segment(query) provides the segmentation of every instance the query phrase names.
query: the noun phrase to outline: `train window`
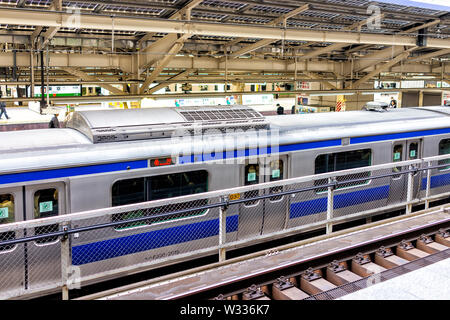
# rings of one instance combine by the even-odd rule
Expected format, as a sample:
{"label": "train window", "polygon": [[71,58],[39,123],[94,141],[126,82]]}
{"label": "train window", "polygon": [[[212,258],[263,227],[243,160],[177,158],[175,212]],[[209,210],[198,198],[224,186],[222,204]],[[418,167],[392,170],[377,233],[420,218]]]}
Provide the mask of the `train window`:
{"label": "train window", "polygon": [[[450,154],[450,139],[444,139],[440,141],[439,146],[439,155],[441,155]],[[450,159],[446,159],[444,160],[440,160],[438,163],[438,165],[450,164]],[[446,166],[446,167],[441,168],[438,170],[445,170],[450,168],[450,166]]]}
{"label": "train window", "polygon": [[[270,169],[270,182],[274,181],[278,181],[283,179],[283,170],[284,172],[283,160],[273,160],[275,161],[271,161],[269,165]],[[278,187],[274,187],[270,188],[269,192],[271,193],[275,193],[280,192],[283,190],[283,186],[276,186]],[[277,196],[275,197],[271,197],[270,199],[271,201],[275,201],[279,200],[283,197],[281,196]]]}
{"label": "train window", "polygon": [[[395,145],[393,149],[393,162],[401,162],[403,158],[403,145]],[[401,171],[401,167],[395,167],[391,170],[394,172],[399,172]],[[397,178],[399,176],[394,176],[394,178]]]}
{"label": "train window", "polygon": [[112,206],[117,206],[131,204],[136,203],[145,202],[146,199],[145,194],[145,178],[136,178],[132,179],[122,180],[115,183],[112,188]]}
{"label": "train window", "polygon": [[[371,166],[371,149],[361,149],[363,150],[358,150],[328,154],[319,155],[315,161],[315,174],[344,170],[368,166]],[[337,181],[343,181],[362,178],[370,176],[370,172],[363,172],[361,173],[353,174],[337,177]],[[346,183],[339,186],[341,188],[365,184],[369,181],[368,180]],[[314,182],[315,185],[327,184],[328,183],[327,179],[321,179]],[[327,190],[327,188],[316,189],[316,192],[322,192]]]}
{"label": "train window", "polygon": [[[123,180],[116,182],[113,186],[113,206],[135,203],[181,196],[198,193],[207,192],[208,186],[208,171],[198,171],[169,174],[143,178]],[[197,210],[181,214],[175,214],[169,217],[155,217],[158,215],[182,209],[186,209],[207,204],[207,199],[200,199],[180,204],[170,205],[132,212],[116,214],[112,216],[112,221],[119,221],[148,216],[147,220],[135,223],[125,223],[118,226],[114,229],[118,230],[150,224],[157,222],[182,218],[202,214],[205,210]],[[125,193],[121,194],[122,190]]]}
{"label": "train window", "polygon": [[[36,191],[34,195],[34,213],[35,219],[57,216],[59,214],[58,201],[58,190],[54,188],[45,189]],[[48,233],[58,231],[59,227],[58,224],[51,224],[53,225],[41,226],[35,228],[35,235],[45,234]],[[56,236],[52,236],[37,240],[36,243],[40,244],[57,241],[58,237]]]}
{"label": "train window", "polygon": [[194,172],[178,173],[159,176],[150,178],[150,191],[149,200],[155,200],[180,196],[198,193],[206,192],[207,188],[207,171],[198,171]]}
{"label": "train window", "polygon": [[4,194],[0,195],[0,224],[4,224],[11,223],[15,221],[14,213],[14,199],[13,195],[9,194]]}
{"label": "train window", "polygon": [[[0,224],[4,224],[11,223],[15,221],[14,213],[15,213],[14,199],[13,195],[9,194],[0,194]],[[10,240],[15,238],[15,232],[4,232],[0,233],[0,241]],[[0,248],[0,252],[10,250],[15,246],[13,245],[2,245]]]}
{"label": "train window", "polygon": [[283,161],[281,160],[270,161],[270,180],[271,182],[274,181],[282,180],[283,178]]}
{"label": "train window", "polygon": [[410,143],[409,148],[409,154],[408,156],[410,160],[413,160],[418,158],[419,154],[418,146],[419,146],[417,142],[412,142],[414,143]]}
{"label": "train window", "polygon": [[246,187],[248,185],[258,184],[259,182],[259,164],[248,164],[245,168],[245,183]]}
{"label": "train window", "polygon": [[[244,184],[245,186],[257,184],[259,183],[259,175],[260,171],[259,164],[249,164],[245,166],[245,176],[244,174],[245,179]],[[258,190],[252,190],[254,191],[249,191],[244,193],[244,198],[250,198],[254,197],[258,195]],[[250,201],[243,203],[248,206],[254,204],[258,201]]]}

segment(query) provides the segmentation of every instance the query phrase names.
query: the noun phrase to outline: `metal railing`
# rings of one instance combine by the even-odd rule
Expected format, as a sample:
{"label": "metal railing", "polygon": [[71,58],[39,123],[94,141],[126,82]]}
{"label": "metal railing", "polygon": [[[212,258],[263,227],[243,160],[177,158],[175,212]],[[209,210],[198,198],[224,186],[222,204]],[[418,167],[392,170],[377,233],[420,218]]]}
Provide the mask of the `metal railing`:
{"label": "metal railing", "polygon": [[218,253],[220,262],[225,260],[227,250],[322,228],[331,234],[334,225],[357,219],[368,218],[381,212],[404,208],[407,215],[411,213],[413,204],[425,203],[427,209],[431,201],[450,196],[450,154],[436,157],[385,164],[295,178],[249,186],[240,187],[136,204],[0,225],[0,298],[4,299],[46,293],[62,289],[64,299],[68,299],[68,291],[79,286],[194,258]]}

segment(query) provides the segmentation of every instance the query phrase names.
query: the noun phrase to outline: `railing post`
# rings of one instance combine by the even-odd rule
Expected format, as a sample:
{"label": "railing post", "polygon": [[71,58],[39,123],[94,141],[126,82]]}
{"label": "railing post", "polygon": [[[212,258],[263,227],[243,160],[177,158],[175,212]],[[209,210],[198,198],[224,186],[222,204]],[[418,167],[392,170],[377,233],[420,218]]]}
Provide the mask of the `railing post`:
{"label": "railing post", "polygon": [[[332,232],[332,225],[333,227],[331,220],[333,217],[334,196],[334,192],[335,186],[330,186],[328,187],[327,198],[327,218],[326,229],[326,233],[329,234]],[[329,178],[328,180],[328,184],[330,184],[336,181],[336,179],[334,178]]]}
{"label": "railing post", "polygon": [[413,192],[413,171],[411,171],[413,169],[413,165],[409,165],[409,167],[408,167],[410,171],[408,173],[407,188],[407,197],[406,202],[407,200],[406,209],[406,214],[408,214],[412,212],[412,204],[411,204]]}
{"label": "railing post", "polygon": [[[219,261],[221,262],[226,260],[226,249],[222,247],[226,242],[226,217],[228,206],[228,204],[224,204],[226,205],[224,205],[220,207],[219,220]],[[227,203],[227,199],[228,200],[226,196],[222,196],[221,198],[221,202],[225,202]]]}
{"label": "railing post", "polygon": [[[430,203],[429,199],[431,186],[431,169],[427,169],[427,178],[425,200],[425,209],[428,209],[429,207],[429,203]],[[428,162],[428,168],[431,166],[431,162]]]}
{"label": "railing post", "polygon": [[[70,257],[70,242],[67,234],[62,236],[60,240],[61,246],[61,264],[62,296],[62,300],[69,300],[69,272],[71,264]],[[68,230],[68,225],[66,222],[62,227],[63,232]]]}

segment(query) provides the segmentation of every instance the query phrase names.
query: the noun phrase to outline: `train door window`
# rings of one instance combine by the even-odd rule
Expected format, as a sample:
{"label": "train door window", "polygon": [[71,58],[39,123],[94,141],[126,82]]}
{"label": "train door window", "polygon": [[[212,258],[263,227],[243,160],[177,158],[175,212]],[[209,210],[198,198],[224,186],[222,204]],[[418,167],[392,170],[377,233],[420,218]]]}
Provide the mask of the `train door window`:
{"label": "train door window", "polygon": [[[259,164],[249,164],[245,166],[244,179],[244,185],[247,186],[257,184],[259,183],[259,179],[260,169]],[[244,198],[249,198],[254,197],[258,195],[258,190],[252,190],[254,191],[249,191],[244,193]],[[248,201],[250,202],[245,202],[245,205],[252,205],[258,201]]]}
{"label": "train door window", "polygon": [[[274,160],[269,163],[270,177],[270,182],[282,180],[284,176],[284,165],[283,160]],[[283,190],[283,186],[276,186],[278,187],[274,187],[270,188],[269,192],[271,193],[275,193],[280,192]],[[278,196],[270,198],[271,201],[275,201],[280,199],[283,197],[281,196]]]}
{"label": "train door window", "polygon": [[[450,139],[444,139],[439,142],[439,155],[441,155],[450,154]],[[441,165],[450,164],[450,159],[446,159],[438,161],[438,165]],[[449,169],[450,167],[450,166],[446,166],[444,167],[439,169],[440,171]]]}
{"label": "train door window", "polygon": [[[14,199],[13,195],[9,194],[0,194],[0,224],[5,224],[15,222],[15,210]],[[0,241],[4,241],[11,240],[15,238],[15,234],[14,230],[9,232],[4,232],[0,233]],[[10,250],[15,246],[13,245],[2,245],[0,248],[0,252]]]}
{"label": "train door window", "polygon": [[281,160],[275,160],[270,162],[270,182],[275,181],[282,180],[283,178],[283,172],[284,170],[283,165],[283,161]]}
{"label": "train door window", "polygon": [[418,142],[413,142],[409,144],[409,150],[408,159],[411,160],[417,159],[419,156],[419,146]]}
{"label": "train door window", "polygon": [[[403,159],[403,145],[399,144],[401,145],[395,145],[393,149],[393,162],[401,162]],[[399,172],[401,171],[401,167],[395,167],[391,170],[393,170],[393,172]]]}
{"label": "train door window", "polygon": [[[54,188],[50,188],[48,189],[39,190],[34,193],[34,215],[35,219],[44,218],[55,216],[59,215],[58,200],[58,190]],[[35,235],[45,234],[48,233],[58,231],[59,227],[58,224],[53,224],[51,225],[41,226],[35,228]],[[52,236],[37,240],[36,243],[40,244],[57,241],[58,237],[56,236]]]}
{"label": "train door window", "polygon": [[245,168],[245,183],[246,187],[248,185],[258,184],[259,182],[259,164],[248,164]]}
{"label": "train door window", "polygon": [[130,179],[118,181],[113,185],[112,190],[112,206],[118,206],[136,203],[144,202],[146,201],[145,182],[144,178],[137,178],[133,179]]}

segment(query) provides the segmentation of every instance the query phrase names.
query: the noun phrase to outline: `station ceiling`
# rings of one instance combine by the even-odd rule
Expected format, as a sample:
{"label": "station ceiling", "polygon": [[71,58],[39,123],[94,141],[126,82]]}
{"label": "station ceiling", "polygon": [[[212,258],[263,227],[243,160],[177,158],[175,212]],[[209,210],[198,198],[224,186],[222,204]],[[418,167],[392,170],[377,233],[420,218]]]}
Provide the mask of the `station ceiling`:
{"label": "station ceiling", "polygon": [[[445,64],[450,57],[450,13],[446,11],[364,0],[283,1],[267,0],[149,0],[105,1],[94,0],[72,1],[50,0],[0,0],[0,56],[4,56],[2,68],[13,67],[12,58],[25,76],[29,67],[22,56],[31,51],[48,50],[51,56],[52,77],[57,79],[58,75],[68,75],[68,79],[101,80],[101,76],[109,76],[119,81],[132,79],[143,82],[147,90],[152,82],[184,80],[201,81],[202,77],[225,81],[236,80],[238,74],[247,80],[268,78],[277,81],[297,79],[326,82],[332,80],[347,81],[356,86],[381,76],[404,77],[409,74],[432,75],[446,79],[449,71]],[[64,57],[76,55],[86,56],[85,62],[63,65]],[[68,16],[75,24],[57,24],[58,17]],[[99,62],[106,54],[113,56],[119,63]],[[109,19],[107,23],[87,23],[91,19],[98,21]],[[31,14],[33,18],[19,19]],[[53,17],[44,13],[54,13]]]}

